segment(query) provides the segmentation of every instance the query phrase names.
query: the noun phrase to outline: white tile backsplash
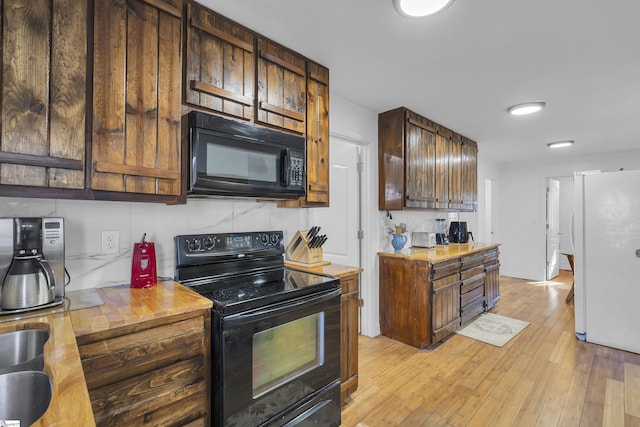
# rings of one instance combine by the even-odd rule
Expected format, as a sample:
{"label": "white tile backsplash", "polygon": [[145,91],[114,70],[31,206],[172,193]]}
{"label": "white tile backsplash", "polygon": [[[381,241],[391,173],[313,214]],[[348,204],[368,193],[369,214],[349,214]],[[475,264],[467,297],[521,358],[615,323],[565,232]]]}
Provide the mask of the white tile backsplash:
{"label": "white tile backsplash", "polygon": [[[66,290],[82,289],[130,283],[132,249],[134,243],[140,241],[143,233],[147,234],[146,239],[155,245],[158,277],[172,278],[174,274],[174,250],[173,237],[180,234],[215,233],[272,230],[283,230],[285,235],[285,246],[297,229],[307,229],[307,213],[305,209],[280,209],[273,202],[259,203],[249,200],[238,200],[190,198],[186,205],[169,205],[150,203],[141,203],[17,198],[0,198],[0,217],[39,216],[59,216],[65,219],[65,245],[66,267],[72,280]],[[102,231],[118,230],[120,234],[120,247],[118,254],[101,254],[101,239]]]}

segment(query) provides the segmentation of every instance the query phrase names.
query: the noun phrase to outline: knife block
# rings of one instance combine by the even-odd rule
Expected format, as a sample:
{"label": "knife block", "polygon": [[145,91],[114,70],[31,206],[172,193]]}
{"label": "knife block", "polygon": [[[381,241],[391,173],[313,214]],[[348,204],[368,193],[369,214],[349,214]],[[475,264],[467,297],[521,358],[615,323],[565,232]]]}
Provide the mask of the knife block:
{"label": "knife block", "polygon": [[307,237],[307,231],[302,231],[298,230],[293,237],[285,249],[285,252],[289,258],[290,261],[305,265],[326,265],[331,263],[323,260],[323,251],[321,247],[317,248],[309,248],[308,245],[310,241]]}

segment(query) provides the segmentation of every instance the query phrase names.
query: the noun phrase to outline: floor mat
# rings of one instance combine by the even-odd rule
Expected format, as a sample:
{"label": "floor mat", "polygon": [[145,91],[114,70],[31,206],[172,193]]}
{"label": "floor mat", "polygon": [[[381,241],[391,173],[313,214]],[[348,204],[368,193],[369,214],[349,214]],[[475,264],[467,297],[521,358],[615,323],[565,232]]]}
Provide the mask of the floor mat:
{"label": "floor mat", "polygon": [[528,322],[519,320],[491,313],[486,313],[462,329],[457,331],[458,334],[496,346],[501,347],[514,337],[530,324]]}

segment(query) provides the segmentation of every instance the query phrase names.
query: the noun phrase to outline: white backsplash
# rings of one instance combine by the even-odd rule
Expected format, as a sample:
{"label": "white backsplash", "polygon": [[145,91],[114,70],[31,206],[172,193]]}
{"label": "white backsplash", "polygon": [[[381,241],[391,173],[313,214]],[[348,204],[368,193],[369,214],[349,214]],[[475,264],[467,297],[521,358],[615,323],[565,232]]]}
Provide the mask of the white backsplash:
{"label": "white backsplash", "polygon": [[461,212],[418,211],[380,211],[379,213],[381,232],[380,250],[386,252],[393,252],[394,250],[391,244],[391,235],[388,231],[401,224],[406,224],[406,229],[407,243],[403,249],[410,248],[412,239],[412,232],[436,232],[435,223],[435,219],[440,218],[446,219],[448,224],[452,221],[468,221],[469,231],[474,232],[476,229],[477,213]]}
{"label": "white backsplash", "polygon": [[[162,278],[174,278],[174,253],[173,236],[181,234],[214,233],[273,230],[283,230],[285,244],[291,239],[297,230],[307,228],[307,213],[305,209],[278,209],[275,203],[257,203],[249,200],[233,201],[210,199],[189,199],[186,205],[169,206],[165,204],[16,198],[0,198],[0,217],[59,216],[64,218],[65,228],[65,266],[71,278],[67,290],[81,289],[124,284],[130,283],[132,249],[134,243],[141,240],[144,232],[147,240],[155,243],[158,276]],[[118,254],[101,254],[101,231],[118,231],[120,236]]]}

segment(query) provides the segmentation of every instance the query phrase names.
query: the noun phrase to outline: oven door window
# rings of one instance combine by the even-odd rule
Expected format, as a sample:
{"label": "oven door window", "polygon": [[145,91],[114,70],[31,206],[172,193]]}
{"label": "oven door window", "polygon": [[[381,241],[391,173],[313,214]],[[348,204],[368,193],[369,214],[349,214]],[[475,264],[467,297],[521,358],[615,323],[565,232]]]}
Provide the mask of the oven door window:
{"label": "oven door window", "polygon": [[324,312],[320,312],[256,333],[253,337],[253,365],[253,399],[257,398],[324,364]]}

